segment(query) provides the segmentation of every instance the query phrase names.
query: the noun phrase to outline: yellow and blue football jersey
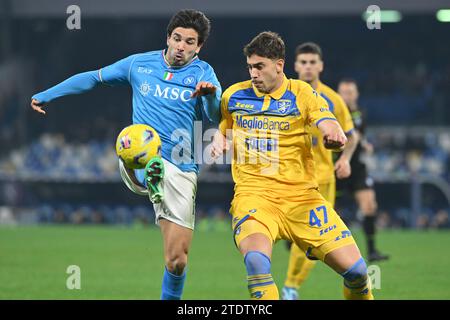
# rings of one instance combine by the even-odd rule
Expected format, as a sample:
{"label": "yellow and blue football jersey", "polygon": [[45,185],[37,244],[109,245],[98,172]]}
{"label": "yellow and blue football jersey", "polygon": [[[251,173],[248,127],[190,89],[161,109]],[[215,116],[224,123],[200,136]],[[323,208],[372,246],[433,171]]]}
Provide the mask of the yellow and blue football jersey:
{"label": "yellow and blue football jersey", "polygon": [[290,240],[308,254],[322,260],[330,252],[340,247],[355,243],[350,232],[333,208],[318,191],[312,147],[311,127],[326,119],[337,120],[330,111],[327,102],[306,82],[285,78],[281,87],[271,94],[263,94],[253,87],[251,81],[240,82],[230,87],[224,92],[221,102],[222,119],[219,126],[221,133],[230,137],[232,134],[233,150],[232,174],[235,184],[235,192],[230,210],[235,243],[239,247],[241,241],[252,234],[259,233],[266,235],[272,242],[282,239]]}
{"label": "yellow and blue football jersey", "polygon": [[271,193],[275,195],[297,194],[303,190],[317,187],[315,171],[315,165],[312,152],[311,126],[317,126],[322,120],[329,119],[336,120],[335,116],[330,112],[327,102],[308,84],[300,80],[289,79],[285,77],[282,86],[274,92],[269,94],[263,94],[253,87],[251,81],[244,81],[231,86],[224,92],[221,102],[222,119],[219,126],[222,133],[227,135],[227,129],[233,133],[233,153],[232,173],[235,184],[235,193],[246,192],[258,192]]}

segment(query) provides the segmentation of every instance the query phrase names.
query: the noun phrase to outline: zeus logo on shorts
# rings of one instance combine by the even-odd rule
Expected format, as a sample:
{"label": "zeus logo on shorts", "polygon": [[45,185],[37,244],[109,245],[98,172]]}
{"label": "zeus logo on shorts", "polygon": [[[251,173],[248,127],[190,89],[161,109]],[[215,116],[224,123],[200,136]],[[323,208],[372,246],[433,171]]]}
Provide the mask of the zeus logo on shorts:
{"label": "zeus logo on shorts", "polygon": [[345,238],[350,237],[352,236],[351,232],[348,230],[343,231],[341,232],[341,236],[337,236],[335,239],[335,241],[338,241]]}
{"label": "zeus logo on shorts", "polygon": [[336,225],[332,225],[334,226],[331,226],[327,228],[320,230],[320,236],[321,236],[327,233],[332,230],[336,229]]}

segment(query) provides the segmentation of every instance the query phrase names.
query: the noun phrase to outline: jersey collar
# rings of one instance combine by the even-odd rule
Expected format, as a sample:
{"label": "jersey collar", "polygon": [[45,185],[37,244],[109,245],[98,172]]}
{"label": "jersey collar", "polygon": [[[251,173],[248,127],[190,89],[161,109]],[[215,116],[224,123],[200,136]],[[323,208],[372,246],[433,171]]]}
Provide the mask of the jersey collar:
{"label": "jersey collar", "polygon": [[323,83],[319,80],[318,81],[317,88],[315,90],[316,92],[321,93],[322,93],[323,87],[324,87]]}
{"label": "jersey collar", "polygon": [[288,87],[289,81],[285,75],[283,77],[283,82],[281,86],[276,90],[273,92],[269,94],[262,93],[258,91],[258,89],[254,86],[253,85],[253,89],[257,97],[262,97],[266,95],[276,100],[278,100],[283,96],[286,91]]}

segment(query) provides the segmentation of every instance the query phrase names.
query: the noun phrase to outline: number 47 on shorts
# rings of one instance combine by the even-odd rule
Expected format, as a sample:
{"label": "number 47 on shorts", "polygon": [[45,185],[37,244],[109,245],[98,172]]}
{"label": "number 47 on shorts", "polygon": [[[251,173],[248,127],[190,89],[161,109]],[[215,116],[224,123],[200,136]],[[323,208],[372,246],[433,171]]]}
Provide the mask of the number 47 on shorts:
{"label": "number 47 on shorts", "polygon": [[[324,225],[328,224],[328,218],[326,206],[321,206],[314,209],[310,210],[309,224],[312,227],[316,226],[320,228],[321,226],[322,228],[322,220]],[[323,217],[323,220],[320,219],[319,217]]]}

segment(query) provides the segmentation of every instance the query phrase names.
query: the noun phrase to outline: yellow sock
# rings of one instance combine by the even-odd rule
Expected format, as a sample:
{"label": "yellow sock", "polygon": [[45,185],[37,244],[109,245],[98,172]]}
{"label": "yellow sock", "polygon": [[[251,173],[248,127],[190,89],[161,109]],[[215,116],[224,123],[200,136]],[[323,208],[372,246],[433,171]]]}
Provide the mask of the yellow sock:
{"label": "yellow sock", "polygon": [[372,293],[370,279],[367,275],[364,279],[360,279],[354,282],[349,282],[346,280],[344,280],[344,295],[345,299],[350,300],[374,300],[374,297]]}
{"label": "yellow sock", "polygon": [[285,282],[285,286],[288,287],[298,289],[306,279],[312,269],[315,265],[316,261],[313,261],[307,258],[303,250],[301,250],[296,244],[292,244],[291,248],[288,268],[286,281]]}
{"label": "yellow sock", "polygon": [[271,274],[258,274],[256,275],[252,275],[247,277],[248,283],[248,287],[252,300],[279,300],[279,295],[277,287],[274,282]]}

